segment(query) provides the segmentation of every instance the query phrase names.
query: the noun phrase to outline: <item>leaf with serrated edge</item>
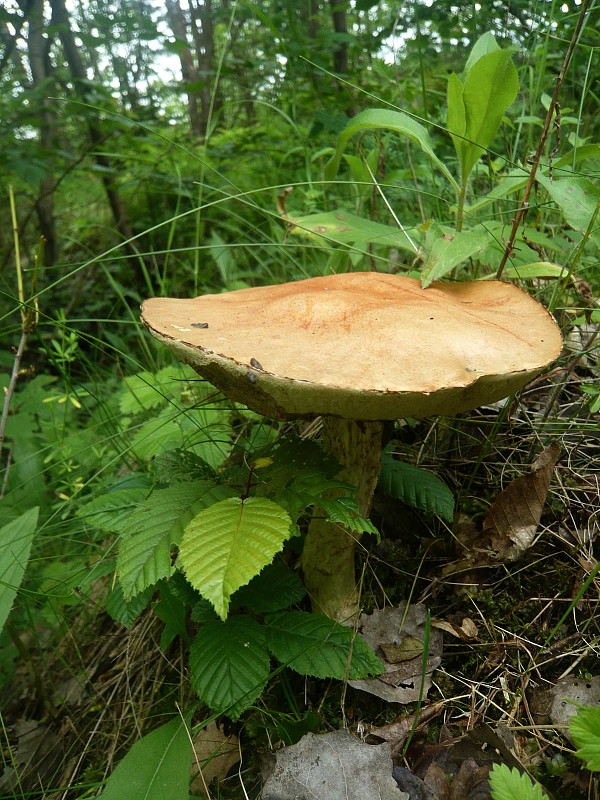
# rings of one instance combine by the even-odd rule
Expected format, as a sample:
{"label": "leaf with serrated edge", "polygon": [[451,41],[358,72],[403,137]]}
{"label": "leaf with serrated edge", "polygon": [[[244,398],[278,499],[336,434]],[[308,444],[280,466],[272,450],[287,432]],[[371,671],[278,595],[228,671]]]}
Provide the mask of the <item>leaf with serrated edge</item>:
{"label": "leaf with serrated edge", "polygon": [[174,571],[171,562],[171,547],[178,544],[182,534],[184,526],[192,517],[191,507],[193,503],[202,502],[203,495],[215,487],[209,481],[196,481],[191,483],[179,483],[164,489],[157,490],[141,505],[131,515],[120,546],[117,561],[117,572],[126,600],[163,578],[167,577]]}
{"label": "leaf with serrated edge", "polygon": [[231,600],[235,608],[245,607],[257,613],[274,612],[299,602],[304,596],[306,591],[298,574],[284,564],[276,563],[268,566],[248,584],[237,591]]}
{"label": "leaf with serrated edge", "polygon": [[386,494],[400,501],[413,508],[430,513],[451,521],[454,513],[454,496],[444,482],[433,473],[410,464],[394,459],[387,453],[382,456],[382,466],[379,481],[379,487]]}
{"label": "leaf with serrated edge", "polygon": [[211,709],[235,719],[252,704],[262,691],[269,677],[270,659],[265,644],[263,629],[255,620],[247,616],[234,616],[224,621],[216,620],[202,625],[190,649],[190,669],[193,688]]}
{"label": "leaf with serrated edge", "polygon": [[538,784],[534,785],[529,777],[525,774],[521,774],[516,768],[510,769],[505,764],[494,764],[489,777],[489,781],[494,800],[548,800],[547,796]]}
{"label": "leaf with serrated edge", "polygon": [[320,678],[355,679],[365,678],[383,672],[383,665],[367,644],[350,628],[342,625],[324,616],[300,611],[291,611],[269,615],[266,619],[265,631],[268,648],[278,660],[301,674]]}
{"label": "leaf with serrated edge", "polygon": [[292,521],[286,511],[273,501],[258,496],[245,499],[231,498],[214,505],[196,515],[186,527],[180,548],[180,561],[189,582],[207,599],[212,603],[221,619],[226,619],[231,594],[246,584],[265,567],[282,548],[291,531]]}
{"label": "leaf with serrated edge", "polygon": [[575,744],[579,748],[576,753],[577,757],[587,762],[585,767],[592,772],[600,772],[600,708],[593,707],[579,709],[576,715],[570,720],[569,731]]}

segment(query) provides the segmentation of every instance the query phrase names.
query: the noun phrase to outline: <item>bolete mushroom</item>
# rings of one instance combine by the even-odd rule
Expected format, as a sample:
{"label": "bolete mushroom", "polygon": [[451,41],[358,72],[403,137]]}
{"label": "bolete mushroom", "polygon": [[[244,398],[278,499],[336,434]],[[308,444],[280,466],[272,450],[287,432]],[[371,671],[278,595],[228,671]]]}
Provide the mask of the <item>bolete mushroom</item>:
{"label": "bolete mushroom", "polygon": [[[425,289],[414,278],[370,272],[331,275],[278,285],[245,289],[190,299],[155,298],[143,302],[141,319],[153,335],[229,397],[268,417],[281,420],[322,416],[324,449],[344,467],[340,477],[356,486],[360,514],[368,516],[380,469],[381,443],[384,420],[454,414],[505,398],[528,382],[559,355],[562,336],[549,312],[528,294],[513,284],[491,281],[436,283]],[[302,560],[305,583],[315,609],[339,621],[350,621],[360,610],[354,563],[355,538],[341,526],[315,517],[308,528]]]}

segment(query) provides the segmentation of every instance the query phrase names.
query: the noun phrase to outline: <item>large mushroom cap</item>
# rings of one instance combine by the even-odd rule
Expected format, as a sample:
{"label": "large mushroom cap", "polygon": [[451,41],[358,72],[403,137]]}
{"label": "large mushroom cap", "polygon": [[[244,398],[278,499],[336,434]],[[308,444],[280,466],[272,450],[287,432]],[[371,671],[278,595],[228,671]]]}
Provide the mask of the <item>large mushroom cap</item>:
{"label": "large mushroom cap", "polygon": [[558,356],[562,341],[557,325],[546,309],[520,288],[504,282],[435,283],[424,290],[416,279],[379,273],[351,273],[319,277],[281,285],[246,289],[190,299],[154,298],[143,302],[141,318],[151,333],[227,395],[270,417],[284,419],[330,415],[367,420],[456,413],[501,399],[525,384]]}

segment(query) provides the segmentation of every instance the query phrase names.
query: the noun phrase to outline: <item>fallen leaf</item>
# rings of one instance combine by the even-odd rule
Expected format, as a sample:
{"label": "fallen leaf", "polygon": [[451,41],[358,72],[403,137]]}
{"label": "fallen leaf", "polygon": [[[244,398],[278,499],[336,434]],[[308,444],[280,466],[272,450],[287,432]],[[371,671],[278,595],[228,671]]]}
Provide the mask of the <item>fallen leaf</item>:
{"label": "fallen leaf", "polygon": [[361,615],[358,626],[358,633],[384,661],[384,673],[378,677],[348,682],[352,687],[375,695],[389,702],[407,703],[414,702],[426,696],[431,686],[431,675],[441,662],[443,638],[441,631],[430,626],[425,678],[422,687],[423,657],[427,611],[423,604],[412,605],[407,609],[403,603],[397,608],[389,607],[374,612],[370,615]]}
{"label": "fallen leaf", "polygon": [[194,758],[191,772],[194,777],[190,786],[190,793],[202,797],[208,797],[207,788],[215,779],[224,780],[230,770],[240,759],[239,740],[234,734],[227,735],[213,721],[195,735],[192,742]]}
{"label": "fallen leaf", "polygon": [[489,539],[491,547],[500,561],[515,561],[530,547],[534,540],[541,517],[555,466],[560,455],[560,447],[554,442],[541,453],[533,464],[530,473],[519,477],[512,481],[509,486],[500,493],[489,510],[483,524],[483,536]]}
{"label": "fallen leaf", "polygon": [[431,626],[444,631],[464,641],[471,641],[477,637],[478,633],[478,629],[474,622],[469,618],[464,618],[460,625],[451,621],[432,619]]}

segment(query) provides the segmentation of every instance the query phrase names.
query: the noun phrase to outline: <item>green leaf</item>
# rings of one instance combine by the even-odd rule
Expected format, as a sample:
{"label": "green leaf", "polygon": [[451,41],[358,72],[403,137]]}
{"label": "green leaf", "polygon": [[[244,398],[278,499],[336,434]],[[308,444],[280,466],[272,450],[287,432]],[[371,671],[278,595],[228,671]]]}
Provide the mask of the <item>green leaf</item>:
{"label": "green leaf", "polygon": [[284,564],[271,564],[245,586],[239,589],[232,598],[232,606],[236,608],[245,607],[257,613],[273,612],[285,608],[298,602],[303,598],[306,592],[299,575]]}
{"label": "green leaf", "polygon": [[586,768],[593,772],[600,772],[600,708],[596,707],[580,708],[571,719],[569,725],[569,731],[577,748],[576,756],[586,762]]}
{"label": "green leaf", "polygon": [[195,503],[202,503],[202,498],[215,488],[209,481],[197,481],[190,483],[182,483],[154,491],[147,500],[132,513],[123,532],[117,559],[117,572],[126,600],[130,600],[134,595],[173,573],[174,569],[171,562],[171,549],[180,543],[184,528],[193,516],[192,507]]}
{"label": "green leaf", "polygon": [[404,231],[397,227],[386,225],[363,218],[344,211],[333,211],[292,218],[290,220],[292,234],[303,235],[309,238],[345,245],[354,244],[358,247],[365,248],[367,243],[379,244],[387,246],[394,246],[415,253],[415,246]]}
{"label": "green leaf", "polygon": [[466,63],[464,71],[465,76],[467,75],[473,65],[483,56],[496,51],[501,50],[495,39],[494,35],[488,31],[478,38],[472,48]]}
{"label": "green leaf", "polygon": [[188,800],[192,754],[191,740],[185,722],[178,717],[148,734],[134,744],[129,752],[119,763],[107,781],[105,788],[100,796],[101,800],[166,800]]}
{"label": "green leaf", "polygon": [[475,60],[469,59],[468,63],[469,67],[461,91],[459,86],[460,80],[454,73],[450,76],[448,84],[448,129],[452,136],[461,170],[461,182],[464,186],[475,164],[484,150],[490,145],[500,126],[504,112],[514,102],[519,88],[517,72],[508,50],[492,49],[484,45],[481,50],[489,49]]}
{"label": "green leaf", "polygon": [[409,506],[425,512],[439,516],[451,522],[454,514],[454,497],[451,491],[441,479],[431,472],[395,459],[388,453],[384,453],[382,457],[382,464],[378,487],[385,493]]}
{"label": "green leaf", "polygon": [[269,677],[270,659],[266,648],[263,628],[249,616],[234,616],[224,621],[218,620],[208,622],[202,626],[190,648],[190,669],[192,686],[201,699],[213,710],[235,719],[255,701],[264,688]]}
{"label": "green leaf", "polygon": [[[569,268],[550,262],[542,261],[523,265],[510,267],[505,268],[503,274],[504,278],[528,279],[547,278],[564,279],[569,273]],[[495,274],[490,274],[481,279],[485,280],[495,280]]]}
{"label": "green leaf", "polygon": [[246,584],[262,570],[282,548],[290,533],[292,521],[286,511],[272,501],[262,497],[252,497],[245,499],[231,498],[215,504],[196,515],[186,527],[180,550],[180,560],[189,582],[207,599],[213,604],[218,615],[224,620],[227,616],[230,597],[238,589]]}
{"label": "green leaf", "polygon": [[426,128],[407,114],[386,109],[368,109],[356,115],[339,135],[335,153],[325,168],[325,180],[333,180],[338,170],[342,154],[349,139],[355,134],[374,129],[386,129],[405,136],[418,145],[440,170],[455,188],[458,188],[455,180],[443,162],[438,158],[433,149],[432,143]]}
{"label": "green leaf", "polygon": [[363,640],[350,628],[342,625],[324,616],[301,611],[290,611],[270,615],[266,620],[265,631],[268,648],[281,663],[301,674],[314,676],[319,678],[358,679],[381,673],[384,666],[380,660]]}
{"label": "green leaf", "polygon": [[164,623],[165,627],[161,635],[160,644],[161,650],[165,651],[178,635],[187,646],[191,641],[186,627],[187,613],[187,608],[185,604],[176,592],[171,591],[171,581],[160,581],[160,598],[154,609],[155,616]]}
{"label": "green leaf", "polygon": [[570,226],[581,233],[587,233],[595,217],[595,225],[590,231],[590,238],[596,246],[600,248],[600,216],[597,211],[600,203],[600,188],[586,178],[580,177],[564,177],[552,180],[543,175],[538,175],[538,180],[561,210],[566,220]]}
{"label": "green leaf", "polygon": [[538,784],[534,785],[529,777],[525,774],[521,774],[516,768],[510,769],[505,765],[495,763],[491,771],[489,778],[489,782],[492,792],[492,796],[493,800],[548,800],[547,796]]}
{"label": "green leaf", "polygon": [[338,497],[320,498],[317,502],[318,507],[324,511],[329,519],[333,522],[338,523],[355,533],[359,534],[366,533],[379,536],[379,532],[375,526],[366,518],[361,516],[358,511],[358,506],[354,496],[336,496]]}
{"label": "green leaf", "polygon": [[148,487],[136,487],[134,488],[111,491],[96,498],[79,509],[76,513],[88,523],[101,530],[118,533],[129,528],[131,515],[147,495]]}
{"label": "green leaf", "polygon": [[105,602],[106,611],[112,619],[129,629],[148,605],[152,597],[154,589],[152,586],[140,593],[130,601],[126,601],[124,597],[121,585],[117,582],[110,591]]}
{"label": "green leaf", "polygon": [[30,509],[0,529],[0,631],[3,629],[24,576],[29,559],[32,545],[38,521],[39,507]]}
{"label": "green leaf", "polygon": [[433,282],[446,276],[450,271],[470,258],[482,252],[491,240],[490,234],[484,230],[472,230],[445,232],[439,225],[430,225],[426,235],[425,246],[425,260],[421,275],[421,283],[424,289]]}

